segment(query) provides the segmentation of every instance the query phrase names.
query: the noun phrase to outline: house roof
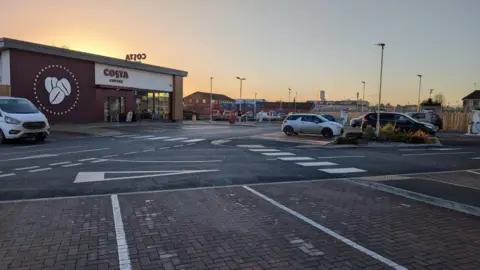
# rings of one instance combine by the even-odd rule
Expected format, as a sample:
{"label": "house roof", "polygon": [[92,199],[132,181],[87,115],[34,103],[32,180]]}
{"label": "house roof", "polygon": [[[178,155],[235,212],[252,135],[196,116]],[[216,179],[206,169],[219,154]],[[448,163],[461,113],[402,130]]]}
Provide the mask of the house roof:
{"label": "house roof", "polygon": [[474,90],[473,92],[461,99],[464,100],[469,100],[476,99],[480,99],[480,90]]}
{"label": "house roof", "polygon": [[92,54],[73,50],[39,44],[7,38],[0,38],[0,51],[11,49],[14,49],[51,55],[94,62],[102,64],[134,69],[177,76],[186,77],[189,72],[169,68],[136,62],[132,62],[121,59]]}
{"label": "house roof", "polygon": [[[185,97],[184,98],[184,99],[193,98],[204,98],[208,99],[210,98],[210,94],[209,92],[205,92],[197,91]],[[221,94],[212,93],[212,99],[215,100],[234,101],[236,101],[235,100],[225,95]]]}

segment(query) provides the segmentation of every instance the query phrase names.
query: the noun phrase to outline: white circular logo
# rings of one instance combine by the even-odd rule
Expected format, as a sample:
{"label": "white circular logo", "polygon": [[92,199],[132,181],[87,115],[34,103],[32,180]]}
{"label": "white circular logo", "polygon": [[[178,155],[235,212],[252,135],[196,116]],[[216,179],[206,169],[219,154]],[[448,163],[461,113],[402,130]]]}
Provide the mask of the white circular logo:
{"label": "white circular logo", "polygon": [[47,112],[53,115],[65,115],[74,109],[78,102],[80,94],[80,88],[77,80],[72,72],[64,66],[58,65],[48,65],[40,70],[36,76],[33,84],[34,96],[42,111]]}

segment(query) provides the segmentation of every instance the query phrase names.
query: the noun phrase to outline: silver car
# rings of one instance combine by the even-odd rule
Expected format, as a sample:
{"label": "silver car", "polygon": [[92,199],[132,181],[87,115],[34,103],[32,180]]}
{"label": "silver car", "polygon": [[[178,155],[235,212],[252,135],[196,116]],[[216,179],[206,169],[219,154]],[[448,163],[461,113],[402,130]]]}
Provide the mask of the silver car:
{"label": "silver car", "polygon": [[330,121],[319,115],[313,114],[290,114],[284,121],[282,125],[281,130],[288,136],[296,135],[300,133],[311,134],[320,134],[328,138],[341,135],[344,131],[342,125],[338,123]]}

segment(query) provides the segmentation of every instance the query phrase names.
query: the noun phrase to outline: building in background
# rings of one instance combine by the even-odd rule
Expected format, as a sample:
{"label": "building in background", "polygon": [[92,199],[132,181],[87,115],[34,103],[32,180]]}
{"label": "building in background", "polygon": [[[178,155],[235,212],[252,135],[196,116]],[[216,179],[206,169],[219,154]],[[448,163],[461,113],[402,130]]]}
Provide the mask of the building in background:
{"label": "building in background", "polygon": [[[210,92],[205,92],[197,91],[183,98],[183,104],[185,109],[191,111],[198,113],[202,119],[210,115]],[[224,110],[224,108],[231,107],[235,105],[235,100],[225,95],[221,94],[212,93],[212,110]]]}
{"label": "building in background", "polygon": [[26,98],[36,105],[48,118],[50,122],[83,123],[105,121],[125,121],[127,113],[131,110],[137,116],[143,115],[147,111],[151,117],[162,115],[163,119],[179,120],[183,119],[183,108],[182,104],[183,88],[183,78],[187,76],[187,72],[173,69],[134,62],[128,62],[124,60],[22,41],[5,38],[0,38],[0,49],[1,57],[0,62],[1,84],[10,86],[12,96]]}
{"label": "building in background", "polygon": [[341,101],[324,101],[316,102],[316,104],[314,110],[320,112],[333,112],[342,110],[357,111],[361,111],[362,105],[362,101],[364,106],[364,111],[368,111],[370,105],[368,101],[343,100]]}
{"label": "building in background", "polygon": [[324,90],[321,90],[320,93],[319,101],[324,102],[326,101],[325,92]]}
{"label": "building in background", "polygon": [[462,98],[464,110],[471,111],[471,110],[480,108],[480,90],[474,90],[473,92],[463,98]]}

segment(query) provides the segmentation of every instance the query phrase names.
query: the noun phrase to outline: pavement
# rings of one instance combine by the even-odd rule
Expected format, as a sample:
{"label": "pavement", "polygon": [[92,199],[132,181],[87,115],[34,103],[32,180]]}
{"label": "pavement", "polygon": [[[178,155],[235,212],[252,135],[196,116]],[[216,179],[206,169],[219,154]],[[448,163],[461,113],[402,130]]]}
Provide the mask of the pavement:
{"label": "pavement", "polygon": [[243,126],[152,123],[102,127],[115,134],[102,136],[71,136],[55,133],[42,144],[25,141],[0,145],[0,269],[328,269],[480,269],[480,195],[480,147],[470,147],[360,148],[349,149],[305,148],[303,143],[268,140],[261,137],[278,131],[278,125]]}

